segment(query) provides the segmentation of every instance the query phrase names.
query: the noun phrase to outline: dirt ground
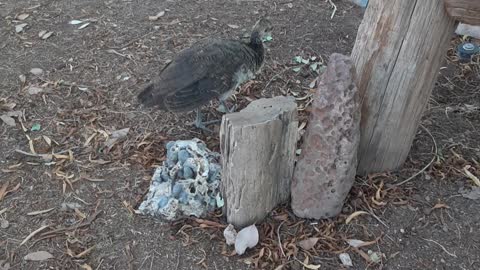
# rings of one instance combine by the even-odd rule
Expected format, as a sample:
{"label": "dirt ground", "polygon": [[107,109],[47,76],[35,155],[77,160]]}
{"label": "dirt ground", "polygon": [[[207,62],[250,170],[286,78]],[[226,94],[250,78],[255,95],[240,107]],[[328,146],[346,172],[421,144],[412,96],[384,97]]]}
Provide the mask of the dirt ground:
{"label": "dirt ground", "polygon": [[[317,222],[295,218],[287,206],[278,208],[260,226],[261,244],[241,257],[232,254],[232,248],[223,244],[222,227],[225,223],[219,214],[206,221],[189,219],[169,224],[133,213],[147,191],[152,172],[163,160],[165,142],[196,137],[205,140],[211,149],[218,150],[218,134],[202,134],[192,126],[193,113],[180,115],[139,109],[135,97],[144,83],[153,78],[174,54],[199,39],[210,36],[240,38],[249,30],[260,15],[268,14],[275,25],[273,40],[269,42],[265,71],[237,95],[237,101],[243,108],[250,100],[278,95],[292,95],[298,98],[302,123],[306,120],[309,90],[316,74],[307,68],[294,72],[292,58],[298,56],[325,59],[333,52],[348,54],[352,48],[363,11],[345,1],[334,1],[338,8],[333,18],[330,3],[319,0],[277,1],[199,1],[108,0],[48,1],[0,0],[0,115],[10,115],[14,123],[0,122],[0,269],[253,269],[344,269],[337,255],[345,251],[351,256],[355,269],[480,269],[480,199],[468,198],[463,194],[474,186],[472,179],[480,176],[480,57],[476,57],[471,63],[460,64],[450,49],[407,162],[402,170],[357,179],[342,214],[336,219]],[[28,261],[25,255],[44,250],[54,257],[41,261]],[[299,240],[319,238],[312,250],[299,248]],[[127,136],[115,141],[107,140],[116,130],[129,128]],[[349,247],[345,239],[373,241],[360,248]],[[356,211],[368,211],[371,215],[360,215],[346,225],[346,218]],[[211,107],[203,109],[212,118],[222,116]],[[32,68],[39,68],[44,72],[36,75],[30,73]],[[402,185],[396,185],[418,172],[417,176]],[[148,19],[161,11],[166,12],[156,20]],[[452,46],[459,43],[459,38],[452,38]],[[80,24],[68,24],[72,20],[82,20]]]}

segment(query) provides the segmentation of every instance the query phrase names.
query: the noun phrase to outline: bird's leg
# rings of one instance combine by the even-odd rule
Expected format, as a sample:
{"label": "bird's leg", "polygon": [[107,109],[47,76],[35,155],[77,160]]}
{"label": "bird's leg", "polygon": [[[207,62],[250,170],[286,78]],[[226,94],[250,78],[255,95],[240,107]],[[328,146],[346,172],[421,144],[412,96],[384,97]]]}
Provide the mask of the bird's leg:
{"label": "bird's leg", "polygon": [[196,108],[196,115],[195,126],[198,128],[208,132],[213,132],[213,131],[207,128],[206,125],[212,124],[220,122],[220,120],[215,120],[203,122],[202,119],[202,115],[199,107],[197,110]]}
{"label": "bird's leg", "polygon": [[232,113],[236,110],[236,106],[235,104],[229,109],[225,101],[226,100],[220,99],[220,105],[218,109],[217,110],[223,113]]}

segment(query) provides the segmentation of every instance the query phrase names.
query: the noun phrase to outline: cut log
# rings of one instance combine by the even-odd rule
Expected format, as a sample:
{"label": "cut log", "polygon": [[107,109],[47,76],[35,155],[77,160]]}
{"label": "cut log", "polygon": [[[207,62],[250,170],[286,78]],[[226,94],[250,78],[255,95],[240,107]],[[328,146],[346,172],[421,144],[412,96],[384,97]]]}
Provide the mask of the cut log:
{"label": "cut log", "polygon": [[354,183],[357,163],[357,154],[360,137],[360,105],[357,88],[355,85],[353,65],[349,57],[339,54],[331,54],[326,71],[322,75],[318,88],[314,95],[309,122],[303,141],[302,152],[296,166],[292,186],[292,208],[296,216],[304,218],[322,219],[334,217],[341,212],[345,199]]}
{"label": "cut log", "polygon": [[252,102],[243,110],[236,113],[223,115],[220,133],[220,144],[222,159],[222,192],[225,203],[224,210],[228,222],[239,228],[261,221],[275,206],[288,200],[290,195],[290,188],[293,172],[298,131],[297,107],[294,98],[288,97],[277,97],[269,99],[260,99]]}
{"label": "cut log", "polygon": [[357,173],[363,175],[368,173],[398,169],[406,159],[412,144],[420,119],[428,101],[441,66],[451,37],[454,31],[455,21],[447,15],[442,1],[434,0],[372,0],[369,4],[360,27],[352,53],[352,59],[355,64],[357,75],[357,83],[362,101],[361,139],[359,153],[359,164]]}
{"label": "cut log", "polygon": [[445,7],[447,12],[449,16],[463,23],[473,25],[480,25],[480,0],[445,0]]}

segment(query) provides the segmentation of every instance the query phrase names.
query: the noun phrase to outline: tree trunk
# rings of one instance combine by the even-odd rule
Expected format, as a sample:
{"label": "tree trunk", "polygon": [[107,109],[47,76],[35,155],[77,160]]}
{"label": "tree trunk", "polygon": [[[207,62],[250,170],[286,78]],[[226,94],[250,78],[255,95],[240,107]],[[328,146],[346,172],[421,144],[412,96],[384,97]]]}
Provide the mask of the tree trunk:
{"label": "tree trunk", "polygon": [[359,152],[359,165],[357,173],[362,175],[369,173],[397,169],[404,163],[411,147],[420,119],[428,101],[441,66],[451,37],[454,31],[455,21],[445,13],[443,1],[435,0],[372,0],[369,4],[358,32],[352,55],[357,73],[357,83],[362,101],[361,129],[362,133]]}

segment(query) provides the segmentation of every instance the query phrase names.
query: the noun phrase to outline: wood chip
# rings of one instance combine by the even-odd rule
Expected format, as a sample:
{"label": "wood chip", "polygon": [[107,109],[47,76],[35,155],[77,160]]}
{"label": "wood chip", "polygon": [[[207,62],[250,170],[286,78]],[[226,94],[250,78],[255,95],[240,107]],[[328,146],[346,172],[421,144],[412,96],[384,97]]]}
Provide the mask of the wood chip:
{"label": "wood chip", "polygon": [[25,260],[34,261],[42,261],[47,260],[53,258],[53,255],[46,251],[36,251],[38,252],[34,252],[27,254],[24,258]]}
{"label": "wood chip", "polygon": [[152,21],[156,21],[157,20],[161,17],[165,15],[165,11],[162,11],[153,16],[149,16],[148,19]]}
{"label": "wood chip", "polygon": [[17,20],[21,20],[22,21],[29,17],[30,15],[31,14],[23,13],[21,14],[20,14],[17,16],[16,17]]}
{"label": "wood chip", "polygon": [[56,208],[49,208],[51,209],[40,210],[27,213],[28,216],[33,216],[42,214],[47,213],[55,209]]}
{"label": "wood chip", "polygon": [[310,237],[312,238],[308,238],[299,242],[298,241],[298,246],[307,251],[313,249],[317,242],[318,242],[319,238],[315,237]]}

